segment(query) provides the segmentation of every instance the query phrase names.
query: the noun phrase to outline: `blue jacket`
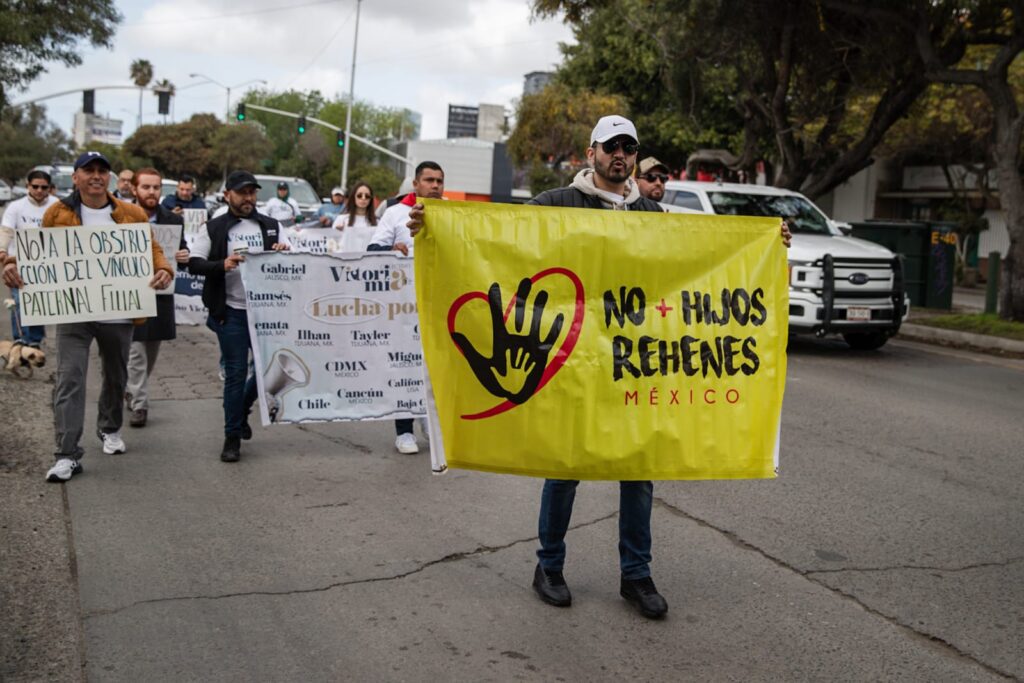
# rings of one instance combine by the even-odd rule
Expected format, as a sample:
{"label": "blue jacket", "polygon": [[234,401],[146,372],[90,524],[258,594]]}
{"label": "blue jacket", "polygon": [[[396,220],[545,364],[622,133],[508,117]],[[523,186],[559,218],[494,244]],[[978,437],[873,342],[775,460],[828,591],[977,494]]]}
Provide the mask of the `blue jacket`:
{"label": "blue jacket", "polygon": [[160,205],[169,210],[179,207],[183,209],[207,209],[206,205],[202,198],[194,194],[191,200],[188,202],[181,200],[176,193],[164,197]]}

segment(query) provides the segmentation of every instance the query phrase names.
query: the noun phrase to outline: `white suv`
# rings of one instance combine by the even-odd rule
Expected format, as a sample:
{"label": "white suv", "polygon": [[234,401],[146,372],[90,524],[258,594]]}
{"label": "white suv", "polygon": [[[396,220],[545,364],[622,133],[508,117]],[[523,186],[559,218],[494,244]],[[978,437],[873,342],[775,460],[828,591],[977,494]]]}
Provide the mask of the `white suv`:
{"label": "white suv", "polygon": [[896,332],[909,313],[909,299],[904,290],[902,264],[899,256],[875,243],[843,235],[840,226],[800,193],[770,186],[689,181],[668,181],[662,203],[669,211],[752,216],[779,216],[787,220],[793,235],[789,258],[790,282],[789,323],[791,332],[817,334],[840,333],[849,345],[858,349],[878,349]]}

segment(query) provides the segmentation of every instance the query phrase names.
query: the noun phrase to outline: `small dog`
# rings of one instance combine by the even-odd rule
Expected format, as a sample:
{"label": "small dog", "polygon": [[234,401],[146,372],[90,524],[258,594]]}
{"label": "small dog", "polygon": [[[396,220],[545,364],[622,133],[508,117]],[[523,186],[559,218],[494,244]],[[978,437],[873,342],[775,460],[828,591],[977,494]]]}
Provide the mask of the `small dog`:
{"label": "small dog", "polygon": [[35,367],[44,367],[46,359],[45,353],[39,348],[26,346],[19,342],[0,341],[0,358],[6,361],[5,368],[20,378],[27,379],[32,377]]}

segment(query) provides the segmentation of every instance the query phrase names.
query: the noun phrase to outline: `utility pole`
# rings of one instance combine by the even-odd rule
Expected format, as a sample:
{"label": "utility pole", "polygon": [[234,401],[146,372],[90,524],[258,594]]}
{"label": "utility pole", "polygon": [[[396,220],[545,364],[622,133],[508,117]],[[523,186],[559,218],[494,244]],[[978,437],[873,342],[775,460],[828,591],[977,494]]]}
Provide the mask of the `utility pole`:
{"label": "utility pole", "polygon": [[354,82],[356,67],[356,59],[358,39],[359,21],[362,0],[357,0],[357,5],[350,80],[350,89],[346,116],[345,135],[346,143],[343,150],[343,161],[341,179],[341,188],[347,192],[348,182],[349,145],[348,141],[352,139],[351,134],[351,127],[352,111],[354,103]]}

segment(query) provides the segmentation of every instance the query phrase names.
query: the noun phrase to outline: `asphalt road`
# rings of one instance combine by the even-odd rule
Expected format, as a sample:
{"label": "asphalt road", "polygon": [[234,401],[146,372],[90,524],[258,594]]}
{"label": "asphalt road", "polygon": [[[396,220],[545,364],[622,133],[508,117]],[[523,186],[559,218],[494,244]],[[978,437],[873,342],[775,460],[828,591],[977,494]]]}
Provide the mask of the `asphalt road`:
{"label": "asphalt road", "polygon": [[566,611],[541,604],[531,592],[539,480],[459,471],[432,477],[427,456],[398,455],[389,423],[258,428],[237,466],[219,463],[220,404],[213,339],[204,328],[180,329],[181,338],[160,355],[150,426],[127,432],[128,454],[106,457],[90,438],[85,473],[66,486],[81,606],[84,670],[92,681],[563,680],[897,680],[952,681],[1024,679],[1024,413],[1024,363],[893,341],[879,352],[855,353],[839,342],[795,341],[791,344],[779,477],[773,481],[657,483],[653,526],[656,582],[671,606],[664,622],[646,622],[618,597],[616,484],[583,484],[577,499],[566,574],[576,602]]}

